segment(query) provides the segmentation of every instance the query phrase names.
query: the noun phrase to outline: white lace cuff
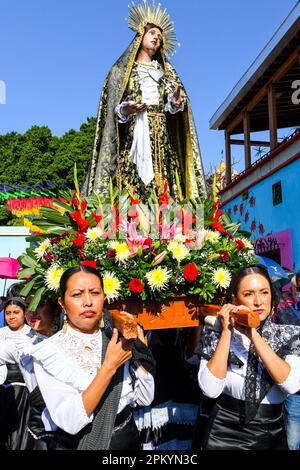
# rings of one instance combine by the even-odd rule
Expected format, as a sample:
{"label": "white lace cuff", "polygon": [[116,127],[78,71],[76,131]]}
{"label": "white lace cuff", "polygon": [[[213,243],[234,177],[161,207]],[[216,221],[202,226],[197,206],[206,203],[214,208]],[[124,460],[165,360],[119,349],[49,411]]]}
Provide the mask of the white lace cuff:
{"label": "white lace cuff", "polygon": [[130,116],[125,116],[122,111],[123,111],[123,108],[129,104],[127,103],[129,102],[125,101],[120,104],[116,106],[115,111],[116,115],[117,114],[120,123],[125,123],[129,120]]}

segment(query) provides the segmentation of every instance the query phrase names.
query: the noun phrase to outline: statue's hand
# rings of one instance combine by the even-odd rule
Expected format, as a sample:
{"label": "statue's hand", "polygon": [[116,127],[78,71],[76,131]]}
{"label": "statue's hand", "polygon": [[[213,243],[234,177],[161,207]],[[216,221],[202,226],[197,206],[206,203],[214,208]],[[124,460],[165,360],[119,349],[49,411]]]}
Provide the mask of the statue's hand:
{"label": "statue's hand", "polygon": [[140,101],[137,102],[133,101],[129,101],[127,105],[122,107],[122,115],[123,113],[126,117],[127,116],[135,114],[138,114],[145,111],[147,109],[147,105],[140,100]]}
{"label": "statue's hand", "polygon": [[181,86],[179,85],[178,85],[173,95],[173,99],[171,101],[173,106],[177,107],[175,108],[180,108],[180,107],[184,101],[185,97],[185,95]]}

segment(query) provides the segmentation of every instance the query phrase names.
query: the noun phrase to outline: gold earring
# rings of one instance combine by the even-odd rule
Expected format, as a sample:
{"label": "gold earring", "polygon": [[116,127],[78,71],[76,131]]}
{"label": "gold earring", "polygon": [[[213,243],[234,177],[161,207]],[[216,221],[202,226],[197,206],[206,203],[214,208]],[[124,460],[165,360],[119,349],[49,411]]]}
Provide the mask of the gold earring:
{"label": "gold earring", "polygon": [[62,328],[64,335],[67,331],[68,321],[67,316],[65,311],[64,314],[64,319],[63,328]]}
{"label": "gold earring", "polygon": [[104,327],[104,321],[102,316],[99,320],[99,329],[105,328]]}

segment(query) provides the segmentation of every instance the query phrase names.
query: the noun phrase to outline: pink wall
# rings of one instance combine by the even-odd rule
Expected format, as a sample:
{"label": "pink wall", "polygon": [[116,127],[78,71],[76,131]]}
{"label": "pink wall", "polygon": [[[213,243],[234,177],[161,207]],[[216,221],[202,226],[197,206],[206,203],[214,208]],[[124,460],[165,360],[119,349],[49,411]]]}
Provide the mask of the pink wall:
{"label": "pink wall", "polygon": [[[255,240],[260,240],[264,239],[266,240],[270,237],[275,238],[280,248],[281,258],[281,265],[288,268],[293,271],[294,269],[292,251],[292,245],[291,232],[290,230],[287,230],[276,233],[273,233]],[[263,252],[261,255],[263,256]]]}

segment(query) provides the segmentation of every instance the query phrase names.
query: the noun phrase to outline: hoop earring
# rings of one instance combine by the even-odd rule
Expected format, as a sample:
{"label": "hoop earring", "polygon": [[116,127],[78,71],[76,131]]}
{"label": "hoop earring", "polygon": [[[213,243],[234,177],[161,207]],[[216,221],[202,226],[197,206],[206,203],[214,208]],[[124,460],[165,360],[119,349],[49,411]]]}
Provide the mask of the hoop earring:
{"label": "hoop earring", "polygon": [[64,313],[64,319],[63,328],[62,328],[64,335],[67,331],[68,321],[67,316],[65,310]]}

